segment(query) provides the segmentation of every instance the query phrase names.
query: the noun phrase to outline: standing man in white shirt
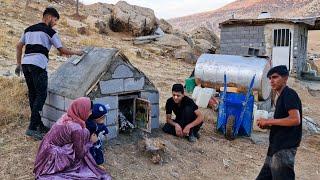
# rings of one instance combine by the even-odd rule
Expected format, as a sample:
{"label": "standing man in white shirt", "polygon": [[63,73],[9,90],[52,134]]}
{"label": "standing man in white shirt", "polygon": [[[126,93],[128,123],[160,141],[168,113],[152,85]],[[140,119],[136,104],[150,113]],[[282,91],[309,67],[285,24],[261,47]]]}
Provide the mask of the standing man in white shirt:
{"label": "standing man in white shirt", "polygon": [[[47,7],[43,13],[42,22],[38,23],[26,28],[21,38],[16,47],[17,53],[17,65],[15,72],[18,76],[22,70],[25,77],[28,89],[29,103],[31,110],[31,114],[29,127],[26,131],[26,135],[30,136],[38,140],[41,140],[43,136],[48,130],[44,125],[41,120],[40,111],[42,111],[43,106],[45,102],[47,96],[48,78],[47,72],[49,57],[48,55],[52,45],[59,50],[60,54],[71,55],[81,55],[84,53],[81,51],[73,51],[68,49],[63,46],[60,39],[58,35],[54,29],[52,29],[57,23],[60,17],[56,9],[51,7]],[[25,45],[25,53],[22,59],[22,50]]]}

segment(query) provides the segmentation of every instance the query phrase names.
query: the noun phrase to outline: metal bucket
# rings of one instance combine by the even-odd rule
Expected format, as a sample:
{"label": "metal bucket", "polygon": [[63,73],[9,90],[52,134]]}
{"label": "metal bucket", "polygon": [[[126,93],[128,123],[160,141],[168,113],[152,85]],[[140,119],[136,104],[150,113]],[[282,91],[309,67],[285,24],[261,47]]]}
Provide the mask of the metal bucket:
{"label": "metal bucket", "polygon": [[224,78],[224,74],[227,74],[228,78],[227,80],[228,86],[240,88],[238,89],[242,92],[245,92],[254,74],[256,74],[256,76],[253,88],[254,91],[258,91],[259,95],[259,99],[264,100],[268,99],[270,95],[271,91],[271,87],[268,80],[267,75],[270,68],[270,63],[266,58],[250,57],[238,56],[230,55],[208,54],[203,54],[198,58],[195,69],[195,74],[196,82],[200,82],[204,87],[209,87],[214,88],[218,91],[223,86]]}

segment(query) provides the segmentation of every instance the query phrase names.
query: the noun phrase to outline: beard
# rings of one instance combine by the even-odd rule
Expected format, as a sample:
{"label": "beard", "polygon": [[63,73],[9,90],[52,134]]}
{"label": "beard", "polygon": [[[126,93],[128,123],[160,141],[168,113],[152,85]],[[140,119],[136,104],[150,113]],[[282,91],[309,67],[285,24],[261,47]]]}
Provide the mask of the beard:
{"label": "beard", "polygon": [[52,22],[51,20],[48,24],[49,28],[52,28]]}

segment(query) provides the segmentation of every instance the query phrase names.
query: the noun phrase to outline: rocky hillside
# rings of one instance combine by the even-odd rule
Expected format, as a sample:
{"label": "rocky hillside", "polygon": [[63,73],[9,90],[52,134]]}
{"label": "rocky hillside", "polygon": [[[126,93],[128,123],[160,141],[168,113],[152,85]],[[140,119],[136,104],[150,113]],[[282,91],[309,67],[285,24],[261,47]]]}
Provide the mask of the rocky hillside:
{"label": "rocky hillside", "polygon": [[273,17],[279,17],[286,18],[299,17],[320,16],[320,0],[238,0],[219,9],[202,13],[171,19],[169,21],[174,27],[183,30],[189,30],[199,26],[205,26],[215,31],[219,30],[218,29],[218,24],[232,17],[233,13],[235,18],[254,18],[258,16],[261,12],[265,11],[270,12]]}

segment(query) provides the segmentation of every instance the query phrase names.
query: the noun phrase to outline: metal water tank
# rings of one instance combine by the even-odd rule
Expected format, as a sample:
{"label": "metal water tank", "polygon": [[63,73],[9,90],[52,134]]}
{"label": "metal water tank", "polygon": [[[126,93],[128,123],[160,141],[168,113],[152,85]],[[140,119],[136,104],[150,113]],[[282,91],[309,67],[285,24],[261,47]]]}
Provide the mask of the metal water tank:
{"label": "metal water tank", "polygon": [[271,87],[268,80],[267,75],[270,68],[270,61],[265,58],[253,57],[249,57],[230,55],[208,54],[202,54],[198,59],[195,68],[195,75],[196,81],[200,82],[203,86],[208,87],[214,88],[218,90],[223,87],[224,75],[226,72],[228,86],[232,87],[236,87],[241,90],[245,92],[251,81],[253,76],[256,74],[253,90],[258,91],[260,100],[265,100],[269,98],[271,91]]}

